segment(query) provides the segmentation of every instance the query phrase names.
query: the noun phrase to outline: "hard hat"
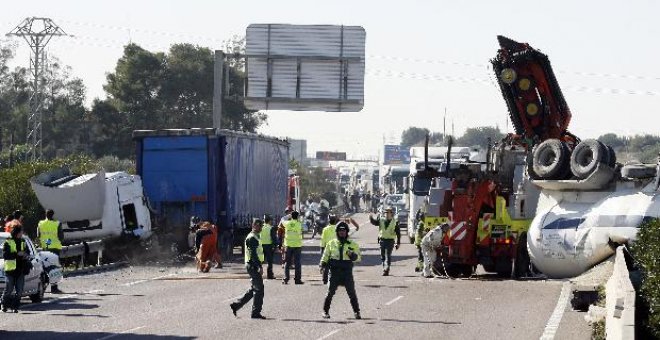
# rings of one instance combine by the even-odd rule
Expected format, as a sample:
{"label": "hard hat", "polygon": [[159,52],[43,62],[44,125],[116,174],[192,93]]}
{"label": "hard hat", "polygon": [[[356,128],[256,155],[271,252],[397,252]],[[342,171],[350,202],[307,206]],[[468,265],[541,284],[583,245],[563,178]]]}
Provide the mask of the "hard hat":
{"label": "hard hat", "polygon": [[334,214],[330,214],[328,217],[329,223],[332,224],[336,224],[338,221],[338,217]]}

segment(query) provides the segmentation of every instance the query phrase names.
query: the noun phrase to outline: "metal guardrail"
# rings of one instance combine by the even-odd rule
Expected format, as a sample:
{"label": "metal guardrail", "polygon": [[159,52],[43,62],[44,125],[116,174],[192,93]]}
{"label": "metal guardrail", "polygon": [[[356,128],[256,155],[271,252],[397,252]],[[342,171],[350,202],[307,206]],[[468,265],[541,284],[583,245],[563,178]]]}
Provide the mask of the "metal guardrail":
{"label": "metal guardrail", "polygon": [[60,254],[60,258],[80,257],[79,265],[83,266],[89,256],[93,253],[97,253],[97,257],[96,262],[98,266],[102,264],[102,259],[104,247],[103,241],[93,241],[89,242],[85,242],[78,244],[67,246],[63,246]]}

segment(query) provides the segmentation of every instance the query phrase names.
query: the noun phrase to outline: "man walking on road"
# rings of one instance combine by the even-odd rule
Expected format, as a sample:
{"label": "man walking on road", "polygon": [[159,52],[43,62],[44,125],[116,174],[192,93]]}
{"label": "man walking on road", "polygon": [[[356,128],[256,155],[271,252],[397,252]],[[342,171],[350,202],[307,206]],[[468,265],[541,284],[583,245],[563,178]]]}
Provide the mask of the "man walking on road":
{"label": "man walking on road", "polygon": [[324,312],[322,316],[326,319],[330,318],[329,312],[334,294],[340,285],[345,286],[356,319],[361,319],[359,304],[355,289],[353,274],[353,264],[361,260],[359,245],[355,242],[348,239],[349,227],[345,222],[340,222],[336,228],[336,238],[331,240],[327,245],[324,250],[320,265],[320,270],[322,273],[329,268],[330,275],[328,289],[323,308]]}
{"label": "man walking on road", "polygon": [[273,271],[273,261],[276,244],[277,241],[276,228],[272,226],[272,217],[269,215],[264,215],[264,224],[262,229],[260,233],[260,238],[264,253],[265,260],[267,265],[267,279],[275,279]]}
{"label": "man walking on road", "polygon": [[266,319],[261,313],[264,295],[264,287],[262,275],[263,271],[262,264],[264,260],[264,255],[262,246],[259,237],[262,230],[263,222],[260,220],[255,220],[252,226],[252,230],[245,239],[245,267],[250,277],[251,287],[239,300],[230,304],[230,307],[235,317],[238,311],[254,297],[251,319]]}
{"label": "man walking on road", "polygon": [[379,216],[375,220],[371,214],[370,217],[370,221],[372,225],[379,227],[379,234],[378,238],[381,252],[381,258],[383,269],[383,276],[388,276],[390,271],[391,261],[391,255],[394,248],[398,250],[399,248],[401,235],[399,225],[397,220],[393,219],[393,212],[392,208],[387,208],[385,211],[385,220]]}
{"label": "man walking on road", "polygon": [[[45,219],[38,223],[37,234],[37,238],[39,239],[41,248],[56,254],[59,259],[62,247],[62,241],[64,236],[61,222],[54,220],[54,211],[51,209],[47,209],[45,215]],[[63,293],[54,282],[51,286],[51,293]]]}
{"label": "man walking on road", "polygon": [[285,223],[284,240],[284,245],[286,249],[286,253],[285,276],[282,283],[287,285],[290,278],[290,268],[293,262],[295,266],[295,274],[294,278],[295,284],[304,284],[301,278],[302,274],[301,257],[302,253],[301,252],[303,243],[302,226],[298,219],[299,214],[296,210],[291,213],[291,219]]}

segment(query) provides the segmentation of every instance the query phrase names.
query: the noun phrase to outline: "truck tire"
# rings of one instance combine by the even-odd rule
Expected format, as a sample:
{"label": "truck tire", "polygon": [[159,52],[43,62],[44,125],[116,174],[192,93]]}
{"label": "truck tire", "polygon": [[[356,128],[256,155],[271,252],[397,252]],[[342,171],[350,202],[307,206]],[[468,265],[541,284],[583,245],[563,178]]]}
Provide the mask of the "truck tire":
{"label": "truck tire", "polygon": [[616,167],[616,163],[617,159],[616,158],[616,154],[613,148],[609,145],[606,146],[608,151],[609,159],[608,165],[613,169]]}
{"label": "truck tire", "polygon": [[599,163],[609,165],[610,161],[609,152],[606,146],[602,142],[592,139],[581,141],[576,147],[570,157],[570,162],[571,172],[579,179],[585,179],[595,171]]}
{"label": "truck tire", "polygon": [[529,178],[533,180],[537,180],[541,178],[535,173],[533,165],[534,164],[533,159],[533,150],[532,152],[528,152],[526,159],[527,171]]}
{"label": "truck tire", "polygon": [[569,151],[567,145],[563,142],[557,139],[548,139],[540,144],[534,149],[533,156],[533,171],[540,179],[551,180],[562,179],[566,164],[570,159]]}
{"label": "truck tire", "polygon": [[518,241],[516,257],[514,264],[514,277],[519,278],[527,276],[530,274],[530,264],[531,262],[527,248],[527,236],[525,232],[519,237]]}
{"label": "truck tire", "polygon": [[512,261],[510,258],[500,257],[495,260],[496,262],[496,271],[499,277],[504,278],[510,278],[512,273]]}

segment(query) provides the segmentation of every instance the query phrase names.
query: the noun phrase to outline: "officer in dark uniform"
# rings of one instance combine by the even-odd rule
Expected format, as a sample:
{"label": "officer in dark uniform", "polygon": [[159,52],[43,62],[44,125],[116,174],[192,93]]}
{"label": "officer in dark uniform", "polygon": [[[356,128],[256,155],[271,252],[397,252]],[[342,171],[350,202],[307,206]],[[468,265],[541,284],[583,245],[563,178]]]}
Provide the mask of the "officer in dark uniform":
{"label": "officer in dark uniform", "polygon": [[327,268],[329,268],[329,282],[328,289],[323,308],[324,309],[323,318],[330,318],[329,312],[333,296],[340,285],[345,286],[356,319],[361,319],[358,299],[356,294],[353,273],[353,264],[361,260],[359,245],[355,242],[348,239],[349,227],[345,222],[339,222],[336,228],[336,232],[337,238],[329,241],[324,250],[320,265],[321,274]]}
{"label": "officer in dark uniform", "polygon": [[264,295],[263,272],[262,264],[264,261],[264,252],[259,237],[263,225],[262,221],[257,219],[253,223],[251,233],[248,234],[245,241],[245,265],[251,280],[251,287],[240,299],[230,304],[230,307],[235,317],[237,312],[241,308],[254,297],[251,319],[267,319],[261,313]]}

